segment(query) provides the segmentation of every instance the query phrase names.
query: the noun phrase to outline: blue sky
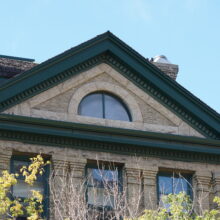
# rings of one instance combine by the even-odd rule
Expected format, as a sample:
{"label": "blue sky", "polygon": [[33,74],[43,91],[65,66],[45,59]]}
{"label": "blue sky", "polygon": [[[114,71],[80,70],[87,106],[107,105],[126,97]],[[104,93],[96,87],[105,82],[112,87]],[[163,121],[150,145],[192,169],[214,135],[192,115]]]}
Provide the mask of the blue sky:
{"label": "blue sky", "polygon": [[108,30],[112,32],[144,56],[149,58],[154,56],[163,54],[167,56],[172,63],[178,64],[180,69],[177,81],[196,96],[220,113],[220,45],[220,0],[100,0],[9,0],[0,2],[0,25],[1,29],[0,36],[0,54],[30,58],[34,58],[37,62],[41,62],[54,56],[72,47]]}

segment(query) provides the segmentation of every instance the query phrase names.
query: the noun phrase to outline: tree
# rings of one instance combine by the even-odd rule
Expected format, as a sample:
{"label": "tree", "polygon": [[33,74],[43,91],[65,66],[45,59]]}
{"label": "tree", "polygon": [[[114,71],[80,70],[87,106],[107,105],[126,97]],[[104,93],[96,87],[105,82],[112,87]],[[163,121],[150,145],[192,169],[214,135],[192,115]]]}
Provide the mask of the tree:
{"label": "tree", "polygon": [[[185,192],[181,192],[178,194],[171,194],[167,195],[162,198],[164,204],[168,204],[167,208],[159,208],[156,210],[145,210],[143,215],[137,218],[130,218],[126,220],[168,220],[166,219],[173,220],[220,220],[220,212],[218,209],[206,210],[202,210],[204,211],[200,214],[196,214],[193,209],[193,204],[189,196],[184,193]],[[220,205],[220,198],[215,196],[214,201],[219,207]]]}
{"label": "tree", "polygon": [[[56,214],[55,218],[61,220],[68,220],[72,219],[77,220],[85,220],[83,219],[94,220],[104,219],[113,220],[119,220],[123,219],[128,220],[202,220],[220,220],[220,212],[218,208],[210,210],[203,210],[199,213],[195,212],[194,204],[190,197],[183,192],[176,194],[171,194],[162,196],[162,201],[165,206],[162,206],[155,210],[143,210],[140,206],[143,196],[143,192],[140,186],[140,191],[132,201],[127,197],[128,189],[124,186],[122,191],[119,191],[120,182],[110,182],[103,177],[103,168],[99,166],[98,170],[102,179],[103,189],[102,189],[105,193],[104,204],[110,204],[111,209],[106,212],[105,207],[97,209],[98,208],[89,206],[85,196],[88,179],[89,177],[78,185],[71,179],[73,179],[71,175],[62,175],[54,181],[54,176],[56,176],[56,171],[53,171],[49,182],[50,187],[51,201],[54,205],[50,211]],[[31,163],[28,167],[24,166],[21,168],[20,173],[11,174],[7,171],[3,171],[0,177],[0,216],[4,216],[4,219],[15,219],[19,216],[26,215],[28,220],[42,220],[41,215],[43,211],[43,195],[38,191],[32,190],[32,196],[23,200],[19,198],[13,197],[11,190],[18,183],[17,179],[20,174],[25,178],[25,182],[29,185],[33,185],[39,175],[43,175],[44,167],[50,162],[44,162],[42,156],[38,154],[38,156],[31,158]],[[94,187],[91,192],[93,196],[94,204],[98,204],[100,199],[97,195],[97,188]],[[220,198],[215,196],[214,201],[220,208]],[[57,180],[59,183],[59,190],[57,190]],[[114,179],[114,169],[110,169],[113,170],[112,177]]]}
{"label": "tree", "polygon": [[37,179],[37,175],[42,175],[44,171],[44,167],[50,162],[44,162],[44,161],[41,155],[37,155],[37,156],[30,159],[32,163],[28,167],[24,166],[20,169],[20,173],[11,174],[7,171],[3,171],[0,177],[0,216],[5,216],[6,219],[16,219],[16,217],[26,215],[28,220],[37,220],[41,219],[41,214],[43,211],[43,195],[38,191],[32,189],[31,197],[27,198],[23,200],[21,198],[17,198],[13,196],[11,191],[12,187],[18,184],[17,178],[21,175],[25,178],[25,182],[29,185],[32,186]]}

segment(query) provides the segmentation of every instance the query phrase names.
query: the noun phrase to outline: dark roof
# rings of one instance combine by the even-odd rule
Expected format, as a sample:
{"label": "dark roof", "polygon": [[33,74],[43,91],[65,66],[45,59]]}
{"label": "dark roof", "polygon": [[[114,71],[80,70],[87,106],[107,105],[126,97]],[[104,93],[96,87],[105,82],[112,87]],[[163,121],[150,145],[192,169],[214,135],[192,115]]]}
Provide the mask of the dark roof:
{"label": "dark roof", "polygon": [[96,37],[65,52],[46,61],[27,71],[19,76],[12,79],[0,86],[0,111],[3,111],[35,95],[56,85],[65,80],[102,62],[109,64],[134,83],[157,100],[201,133],[210,138],[216,139],[220,139],[220,115],[176,82],[166,75],[154,65],[110,32],[107,32]]}
{"label": "dark roof", "polygon": [[28,70],[37,65],[34,61],[33,59],[22,58],[9,56],[1,55],[0,56],[0,78],[3,82],[4,81],[11,78],[16,76]]}

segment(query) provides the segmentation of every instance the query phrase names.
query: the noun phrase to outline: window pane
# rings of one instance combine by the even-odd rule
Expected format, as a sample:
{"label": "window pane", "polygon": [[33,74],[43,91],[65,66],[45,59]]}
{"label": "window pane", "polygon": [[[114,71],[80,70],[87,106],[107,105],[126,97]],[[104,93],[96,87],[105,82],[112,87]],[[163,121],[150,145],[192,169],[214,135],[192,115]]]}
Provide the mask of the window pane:
{"label": "window pane", "polygon": [[88,184],[91,186],[100,187],[109,186],[113,187],[118,181],[118,171],[116,170],[106,170],[102,169],[88,168]]}
{"label": "window pane", "polygon": [[[29,167],[27,166],[29,166],[31,162],[26,161],[14,160],[13,161],[13,173],[17,173],[20,174],[18,178],[19,179],[24,179],[24,177],[22,176],[20,171],[23,166]],[[38,174],[37,176],[37,180],[39,181],[43,181],[43,176]]]}
{"label": "window pane", "polygon": [[15,160],[13,161],[14,165],[13,172],[16,173],[20,174],[20,169],[24,166],[28,167],[27,166],[31,163],[26,161],[21,161]]}
{"label": "window pane", "polygon": [[185,192],[186,194],[190,195],[190,186],[189,182],[190,180],[189,176],[185,178],[184,177],[180,175],[176,175],[172,173],[168,174],[164,174],[162,173],[158,175],[159,193],[159,205],[169,210],[170,204],[167,204],[162,201],[163,200],[162,197],[163,196],[173,193],[177,194],[181,192]]}
{"label": "window pane", "polygon": [[173,193],[172,187],[173,183],[172,185],[172,180],[171,176],[159,176],[159,192],[160,196],[162,194],[167,194],[165,195],[172,193]]}
{"label": "window pane", "polygon": [[99,118],[103,118],[103,111],[102,98],[102,94],[92,94],[84,98],[80,104],[79,109],[79,114],[85,116],[95,117]]}
{"label": "window pane", "polygon": [[17,184],[13,186],[13,196],[18,197],[27,198],[31,196],[32,195],[31,190],[35,190],[40,191],[43,195],[44,193],[44,187],[42,182],[36,182],[31,186],[24,182],[24,180],[18,180],[18,183]]}
{"label": "window pane", "polygon": [[174,193],[179,194],[177,193],[183,192],[188,193],[188,187],[189,187],[188,183],[186,179],[182,177],[175,177],[174,179],[174,183],[173,187]]}
{"label": "window pane", "polygon": [[87,169],[88,179],[88,186],[87,190],[88,204],[100,207],[101,206],[115,207],[114,206],[114,196],[116,191],[117,193],[119,188],[118,183],[118,170],[116,169],[112,170],[108,169],[89,168]]}
{"label": "window pane", "polygon": [[109,95],[105,94],[104,101],[105,99],[105,118],[110,119],[117,120],[130,121],[129,116],[123,104],[120,102],[115,98]]}
{"label": "window pane", "polygon": [[110,192],[104,188],[88,187],[88,204],[96,206],[107,206],[112,207],[114,206],[113,201],[114,203],[114,198],[111,192]]}
{"label": "window pane", "polygon": [[[23,198],[23,199],[28,198],[32,196],[32,190],[34,190],[38,191],[44,196],[43,205],[44,211],[42,214],[42,216],[46,217],[48,212],[48,210],[47,212],[49,202],[47,192],[47,176],[48,166],[45,166],[44,169],[43,175],[37,175],[37,179],[32,186],[24,182],[24,176],[21,175],[20,169],[24,166],[28,167],[31,163],[31,161],[27,158],[25,157],[23,161],[22,159],[24,158],[19,156],[15,159],[12,159],[11,163],[12,167],[11,168],[12,172],[20,174],[17,178],[17,184],[15,184],[12,188],[12,194],[14,197]],[[22,218],[20,215],[19,219],[23,219],[24,215]]]}

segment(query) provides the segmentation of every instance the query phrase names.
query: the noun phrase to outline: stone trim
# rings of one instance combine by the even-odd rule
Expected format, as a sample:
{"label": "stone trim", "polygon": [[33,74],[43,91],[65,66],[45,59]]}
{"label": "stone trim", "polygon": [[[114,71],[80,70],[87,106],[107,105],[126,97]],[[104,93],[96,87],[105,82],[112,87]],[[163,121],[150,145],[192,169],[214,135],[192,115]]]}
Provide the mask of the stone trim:
{"label": "stone trim", "polygon": [[214,195],[216,196],[220,196],[220,172],[214,172],[213,175],[213,185]]}
{"label": "stone trim", "polygon": [[[132,122],[143,122],[143,120],[140,108],[135,99],[124,89],[123,88],[111,83],[105,82],[91,82],[93,83],[88,83],[84,85],[78,89],[77,90],[72,97],[69,104],[68,111],[68,118],[72,120],[72,118],[78,114],[78,107],[82,99],[87,95],[93,92],[104,91],[109,92],[119,97],[127,106],[129,110],[132,117]],[[101,119],[96,119],[97,121]]]}
{"label": "stone trim", "polygon": [[204,210],[209,210],[210,208],[210,197],[211,187],[212,173],[209,171],[197,171],[194,176],[194,180],[195,186],[194,188],[196,193],[195,198],[197,208],[198,206],[199,211]]}
{"label": "stone trim", "polygon": [[144,193],[144,205],[146,209],[155,209],[157,206],[157,179],[158,167],[148,167],[147,166],[148,170],[143,170],[143,175]]}
{"label": "stone trim", "polygon": [[125,164],[125,182],[126,182],[125,186],[124,186],[127,193],[127,196],[129,211],[134,212],[134,213],[143,208],[143,192],[142,179],[141,175],[142,173],[141,169],[137,168],[132,168],[127,164]]}
{"label": "stone trim", "polygon": [[10,162],[12,154],[12,149],[4,148],[6,149],[0,149],[1,150],[0,155],[0,174],[1,176],[1,172],[5,170],[8,170],[9,172],[10,168]]}
{"label": "stone trim", "polygon": [[127,184],[139,184],[137,185],[141,184],[141,170],[137,168],[129,168],[125,166],[125,171],[127,179]]}
{"label": "stone trim", "polygon": [[167,159],[171,159],[183,161],[206,162],[217,164],[220,164],[220,156],[217,154],[212,154],[193,152],[189,152],[178,150],[173,150],[161,149],[152,147],[146,140],[146,146],[139,146],[131,144],[127,144],[104,142],[84,139],[80,139],[73,137],[74,138],[62,136],[52,135],[38,134],[22,132],[12,131],[0,131],[0,137],[4,140],[17,141],[27,143],[38,144],[48,146],[54,146],[58,147],[62,146],[62,148],[68,147],[69,148],[75,148],[84,150],[101,151],[105,151],[113,153],[122,153],[126,155],[149,156],[162,158]]}
{"label": "stone trim", "polygon": [[69,163],[70,167],[70,177],[74,179],[74,182],[80,183],[82,184],[84,180],[85,174],[85,169],[87,162],[87,160],[85,159],[74,159],[74,161],[70,161]]}
{"label": "stone trim", "polygon": [[[57,86],[45,91],[42,93],[33,97],[28,100],[5,111],[5,113],[10,114],[15,114],[50,119],[55,120],[68,121],[72,121],[84,123],[95,124],[112,127],[118,127],[139,130],[151,131],[155,132],[164,133],[177,134],[181,135],[203,137],[201,134],[181,120],[181,119],[164,106],[153,97],[144,91],[117,71],[112,67],[105,63],[101,63],[96,66],[77,75],[58,85]],[[97,84],[104,83],[111,84],[110,92],[114,93],[116,87],[123,90],[123,93],[120,89],[118,96],[121,94],[125,94],[125,96],[121,98],[126,102],[127,98],[132,99],[129,105],[131,106],[130,110],[138,111],[138,106],[139,108],[139,113],[134,115],[140,115],[141,117],[135,121],[130,122],[126,122],[117,120],[100,119],[89,117],[82,116],[75,114],[69,114],[67,109],[63,112],[59,112],[53,111],[34,109],[41,103],[43,103],[55,97],[63,94],[69,91],[76,93],[78,93],[79,87],[83,84],[96,77],[104,73],[107,74],[116,81],[120,83],[124,88],[113,83],[103,82],[98,81],[93,83]],[[144,102],[164,117],[173,122],[175,126],[171,126],[159,124],[155,124],[143,123],[143,118],[142,113],[143,109],[141,109],[137,103],[132,96],[133,95],[138,96],[140,100]],[[73,103],[73,108],[78,108]],[[86,91],[89,88],[85,88]],[[106,88],[100,88],[103,90]],[[135,107],[133,103],[136,103]],[[128,95],[124,93],[128,93]]]}
{"label": "stone trim", "polygon": [[100,56],[92,58],[81,64],[75,66],[70,69],[58,74],[58,75],[52,77],[46,81],[44,81],[35,86],[12,97],[0,103],[0,108],[3,111],[25,99],[32,97],[32,96],[57,84],[64,81],[64,79],[67,79],[79,72],[85,71],[94,66],[103,62],[115,67],[115,69],[128,77],[132,81],[140,87],[146,92],[152,95],[156,99],[167,107],[185,121],[186,121],[194,127],[196,128],[203,134],[214,139],[218,138],[218,134],[214,129],[210,127],[199,119],[195,118],[195,116],[188,112],[178,103],[174,100],[170,100],[168,96],[162,92],[154,85],[130,68],[122,63],[119,59],[115,59],[111,54],[107,53]]}

